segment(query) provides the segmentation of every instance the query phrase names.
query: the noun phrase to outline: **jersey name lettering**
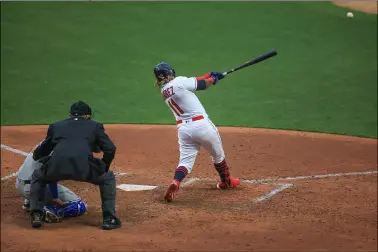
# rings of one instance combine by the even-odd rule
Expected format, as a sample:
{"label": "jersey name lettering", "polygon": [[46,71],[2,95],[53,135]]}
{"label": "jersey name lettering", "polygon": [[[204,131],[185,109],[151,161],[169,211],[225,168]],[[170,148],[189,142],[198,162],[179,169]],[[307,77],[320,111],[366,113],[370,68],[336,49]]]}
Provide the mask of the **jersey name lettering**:
{"label": "jersey name lettering", "polygon": [[162,96],[163,94],[164,99],[166,99],[170,97],[175,94],[173,90],[173,86],[169,87],[164,90],[163,91]]}

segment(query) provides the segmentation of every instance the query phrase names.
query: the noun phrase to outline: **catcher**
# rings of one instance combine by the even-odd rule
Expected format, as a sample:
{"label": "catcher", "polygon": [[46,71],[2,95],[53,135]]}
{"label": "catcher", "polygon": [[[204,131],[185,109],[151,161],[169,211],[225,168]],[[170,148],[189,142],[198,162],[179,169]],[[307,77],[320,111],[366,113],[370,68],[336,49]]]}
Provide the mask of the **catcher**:
{"label": "catcher", "polygon": [[[49,223],[53,223],[60,222],[65,217],[75,217],[84,214],[87,210],[87,204],[82,200],[76,194],[66,187],[57,183],[53,183],[48,185],[45,191],[45,204],[43,211],[42,220]],[[22,208],[27,211],[30,211],[30,190],[31,178],[34,171],[41,168],[42,164],[40,162],[33,160],[33,152],[30,152],[17,172],[16,187],[17,192],[24,198],[24,204]]]}

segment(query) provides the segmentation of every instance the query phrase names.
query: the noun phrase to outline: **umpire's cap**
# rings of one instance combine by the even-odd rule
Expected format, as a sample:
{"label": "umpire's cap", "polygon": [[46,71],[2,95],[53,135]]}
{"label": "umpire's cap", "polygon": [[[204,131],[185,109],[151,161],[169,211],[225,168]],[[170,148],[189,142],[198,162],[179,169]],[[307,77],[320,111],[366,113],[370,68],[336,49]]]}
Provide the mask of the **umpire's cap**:
{"label": "umpire's cap", "polygon": [[86,103],[82,101],[78,101],[71,105],[70,112],[70,114],[73,116],[79,116],[88,115],[90,119],[92,115],[92,110],[90,106]]}

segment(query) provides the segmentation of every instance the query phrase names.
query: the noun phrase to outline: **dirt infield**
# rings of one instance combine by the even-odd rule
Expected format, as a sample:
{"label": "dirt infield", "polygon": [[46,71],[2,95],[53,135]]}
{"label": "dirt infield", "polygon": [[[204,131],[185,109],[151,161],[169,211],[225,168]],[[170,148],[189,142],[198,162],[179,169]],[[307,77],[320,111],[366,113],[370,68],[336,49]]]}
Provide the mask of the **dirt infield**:
{"label": "dirt infield", "polygon": [[377,14],[378,12],[377,5],[377,1],[333,1],[336,5],[341,7],[345,7],[349,9],[363,12],[371,14]]}
{"label": "dirt infield", "polygon": [[[1,251],[253,251],[302,251],[306,250],[329,251],[377,251],[377,173],[377,140],[351,137],[289,131],[279,131],[258,129],[220,128],[228,161],[231,166],[231,174],[243,179],[241,186],[233,191],[220,191],[215,189],[216,173],[207,154],[201,150],[193,171],[187,179],[176,200],[171,205],[163,202],[162,195],[171,179],[178,160],[178,146],[175,126],[106,125],[106,130],[119,148],[112,168],[117,172],[127,172],[126,176],[117,176],[117,184],[156,185],[157,189],[146,191],[129,191],[117,190],[117,211],[124,224],[120,230],[104,231],[99,228],[101,220],[99,189],[89,184],[84,183],[62,182],[81,196],[90,205],[88,214],[56,224],[45,225],[42,230],[34,230],[30,227],[29,216],[21,209],[22,200],[15,192],[15,177],[2,178],[17,171],[24,158],[23,153],[14,153],[15,149],[27,152],[45,136],[46,126],[2,127],[1,200]],[[314,178],[308,175],[326,175]],[[14,151],[3,148],[12,147]]]}

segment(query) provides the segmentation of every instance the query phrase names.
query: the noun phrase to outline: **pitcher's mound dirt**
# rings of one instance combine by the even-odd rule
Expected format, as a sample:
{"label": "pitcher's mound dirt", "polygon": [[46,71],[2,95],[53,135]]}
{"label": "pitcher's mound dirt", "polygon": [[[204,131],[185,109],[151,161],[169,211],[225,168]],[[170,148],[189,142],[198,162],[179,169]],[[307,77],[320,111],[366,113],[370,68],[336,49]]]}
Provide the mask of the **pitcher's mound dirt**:
{"label": "pitcher's mound dirt", "polygon": [[[245,180],[272,178],[271,183],[265,184],[243,182],[235,191],[220,191],[215,189],[217,176],[207,153],[201,150],[192,173],[186,180],[197,178],[203,179],[182,187],[176,199],[170,204],[164,203],[162,196],[172,178],[179,157],[176,126],[135,125],[105,125],[106,130],[117,146],[117,155],[111,168],[117,172],[127,172],[125,176],[117,176],[117,184],[157,185],[157,189],[150,191],[129,192],[117,190],[117,213],[123,221],[123,228],[107,232],[99,229],[101,221],[101,207],[98,188],[87,183],[61,182],[82,197],[89,205],[89,212],[83,216],[64,220],[57,224],[47,225],[41,230],[34,230],[30,227],[29,216],[21,208],[23,200],[15,191],[15,177],[1,181],[1,251],[239,251],[338,251],[377,250],[377,208],[377,174],[334,177],[298,179],[300,175],[333,174],[351,172],[375,171],[377,167],[377,140],[372,139],[290,131],[234,128],[219,128],[230,168],[231,174]],[[45,137],[47,126],[24,126],[20,127],[2,127],[2,144],[27,152]],[[25,157],[7,150],[2,150],[1,177],[16,172]],[[289,183],[294,186],[280,192],[276,191],[281,183]],[[272,197],[257,203],[255,199],[271,193]],[[292,177],[295,179],[277,180],[278,177]]]}

